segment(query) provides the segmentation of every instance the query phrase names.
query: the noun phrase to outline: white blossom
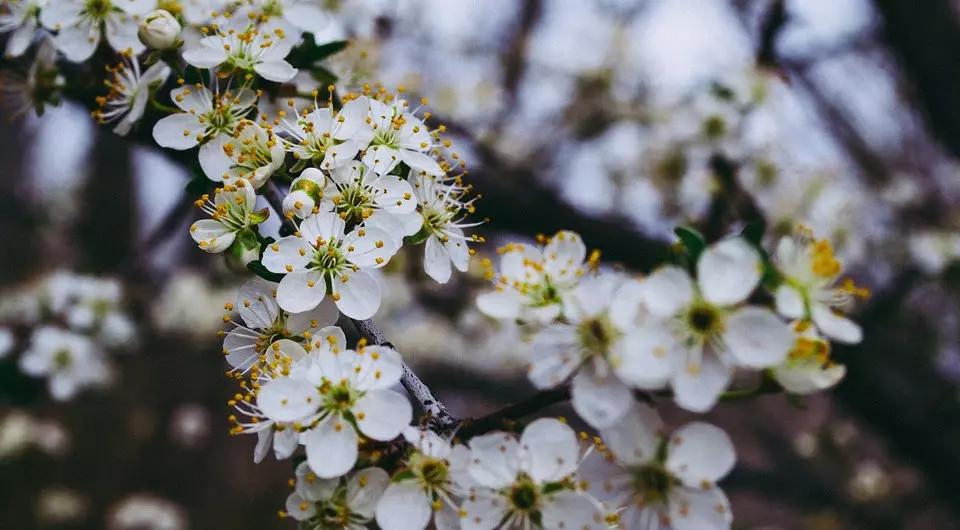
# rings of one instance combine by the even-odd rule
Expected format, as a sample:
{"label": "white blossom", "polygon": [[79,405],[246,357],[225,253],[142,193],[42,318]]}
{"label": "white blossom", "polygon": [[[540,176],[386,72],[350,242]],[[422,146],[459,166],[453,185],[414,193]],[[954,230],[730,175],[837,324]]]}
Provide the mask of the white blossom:
{"label": "white blossom", "polygon": [[280,126],[290,138],[287,144],[294,157],[301,160],[311,161],[320,168],[328,170],[349,164],[357,154],[369,144],[373,134],[366,122],[369,106],[368,97],[362,96],[346,102],[340,110],[336,111],[328,105],[323,107],[316,100],[312,108],[298,113],[293,100],[288,101],[294,118],[282,118]]}
{"label": "white blossom", "polygon": [[727,434],[715,426],[698,422],[687,424],[669,437],[664,435],[662,422],[655,411],[646,405],[638,404],[620,423],[600,432],[605,452],[594,451],[582,462],[578,475],[590,492],[610,509],[617,511],[620,527],[638,530],[729,530],[732,520],[729,501],[716,483],[730,472],[735,462],[734,448]]}
{"label": "white blossom", "polygon": [[697,262],[697,282],[692,281],[686,271],[675,266],[666,266],[653,273],[644,284],[644,301],[651,314],[665,318],[666,333],[658,326],[643,326],[626,339],[632,345],[631,354],[639,356],[651,372],[671,374],[670,380],[678,406],[696,412],[703,412],[711,408],[731,380],[734,368],[738,366],[754,369],[776,366],[783,362],[793,342],[790,330],[776,314],[765,308],[743,304],[758,284],[762,273],[762,266],[758,252],[744,239],[738,237],[723,240],[705,249]]}
{"label": "white blossom", "polygon": [[[409,179],[414,185],[414,194],[418,203],[417,212],[422,220],[419,232],[412,237],[416,240],[426,239],[423,263],[426,274],[439,283],[446,283],[451,277],[451,266],[464,273],[468,270],[470,256],[473,252],[468,246],[468,240],[477,240],[476,237],[465,235],[463,230],[482,224],[478,222],[468,223],[464,221],[465,214],[473,210],[472,202],[476,199],[463,200],[466,189],[439,178],[427,175],[412,175]],[[409,221],[413,225],[417,223]]]}
{"label": "white blossom", "polygon": [[303,32],[310,33],[319,33],[325,30],[330,23],[330,19],[318,3],[308,0],[254,0],[248,4],[241,7],[238,11],[237,16],[248,16],[252,13],[257,19],[263,22],[279,18],[285,23]]}
{"label": "white blossom", "polygon": [[250,120],[244,120],[238,123],[233,134],[233,139],[225,141],[223,145],[224,152],[232,162],[227,175],[223,176],[225,181],[235,178],[246,179],[256,190],[263,186],[271,176],[283,166],[286,153],[282,144],[274,135],[272,130],[269,126],[263,127]]}
{"label": "white blossom", "polygon": [[[357,350],[341,349],[342,332],[332,342],[326,337],[314,336],[309,353],[305,351],[291,357],[300,359],[289,368],[289,376],[281,375],[261,386],[256,398],[256,405],[262,415],[271,421],[293,423],[305,448],[309,466],[319,477],[330,478],[344,475],[352,469],[358,458],[359,433],[372,440],[389,441],[399,436],[412,420],[412,407],[406,396],[391,389],[400,380],[402,362],[397,352],[386,346],[359,346]],[[290,351],[304,348],[288,340]]]}
{"label": "white blossom", "polygon": [[497,284],[493,292],[481,294],[477,298],[477,307],[492,318],[529,321],[542,324],[549,323],[564,313],[565,304],[586,270],[586,248],[579,234],[568,231],[561,231],[547,240],[542,248],[520,243],[509,244],[497,250],[500,257],[500,273],[495,276],[488,262],[488,277],[495,277]]}
{"label": "white blossom", "polygon": [[0,11],[0,33],[11,33],[8,39],[5,51],[6,57],[19,57],[27,50],[34,39],[38,24],[39,13],[46,7],[47,0],[9,0],[4,2]]}
{"label": "white blossom", "polygon": [[558,528],[562,525],[579,529],[604,529],[608,528],[600,508],[595,501],[573,488],[569,480],[576,471],[580,456],[579,440],[571,428],[559,421],[551,418],[541,418],[528,425],[519,440],[507,433],[494,433],[475,437],[470,442],[469,473],[475,483],[462,504],[461,529],[466,530],[491,530],[495,528],[531,528],[535,523],[544,528]]}
{"label": "white blossom", "polygon": [[233,137],[237,124],[252,110],[257,98],[256,92],[241,87],[237,92],[212,92],[206,87],[199,83],[193,86],[183,86],[171,91],[171,99],[183,112],[173,114],[158,121],[153,130],[154,140],[162,147],[180,150],[186,150],[202,144],[199,150],[199,162],[206,176],[214,181],[221,181],[229,172],[231,162],[224,152],[223,145]]}
{"label": "white blossom", "polygon": [[265,358],[261,361],[261,357],[268,353],[268,348],[280,339],[309,340],[312,335],[319,332],[326,336],[323,330],[337,321],[338,313],[333,303],[322,303],[313,310],[301,313],[291,314],[280,309],[276,301],[277,284],[258,278],[247,282],[241,287],[237,296],[235,308],[239,313],[243,324],[230,320],[236,327],[224,336],[223,351],[228,363],[236,370],[247,371],[255,364],[268,362],[273,360]]}
{"label": "white blossom", "polygon": [[406,469],[396,474],[377,505],[376,520],[379,527],[384,530],[424,530],[433,518],[436,527],[442,530],[459,528],[460,511],[457,496],[465,493],[472,482],[468,475],[469,450],[460,444],[452,448],[448,440],[425,428],[408,427],[404,434],[406,441],[412,445],[412,451],[405,461]]}
{"label": "white blossom", "polygon": [[44,377],[48,379],[48,388],[53,398],[59,401],[72,399],[80,390],[86,387],[101,385],[109,380],[109,371],[97,346],[88,338],[76,333],[49,326],[43,326],[34,331],[28,348],[19,359],[19,366],[24,373],[36,377]]}
{"label": "white blossom", "polygon": [[211,203],[206,194],[195,203],[200,209],[209,214],[212,218],[195,222],[190,228],[190,235],[202,250],[212,253],[220,253],[231,247],[239,236],[253,239],[256,244],[256,237],[249,229],[265,220],[269,212],[267,210],[255,211],[256,195],[253,186],[243,179],[238,178],[217,188],[214,194],[214,199]]}
{"label": "white blossom", "polygon": [[345,234],[345,222],[334,212],[322,212],[304,219],[297,234],[283,238],[264,249],[263,264],[271,272],[286,274],[279,284],[277,299],[280,307],[292,313],[307,311],[317,306],[327,294],[331,295],[340,311],[350,318],[365,319],[374,315],[379,307],[382,294],[378,280],[368,271],[384,266],[397,250],[394,240],[384,230],[361,226]]}
{"label": "white blossom", "polygon": [[303,528],[358,530],[367,530],[367,524],[373,521],[375,508],[390,480],[389,475],[381,468],[371,467],[358,470],[344,477],[323,479],[311,471],[307,463],[302,463],[296,470],[297,478],[294,492],[286,500],[286,514],[298,521],[304,522]]}
{"label": "white blossom", "polygon": [[620,290],[633,291],[633,284],[623,284],[618,277],[601,277],[587,279],[570,293],[568,316],[565,321],[552,324],[537,331],[532,340],[530,364],[527,373],[530,380],[539,389],[553,388],[571,379],[571,402],[578,415],[594,428],[608,427],[625,415],[634,401],[632,389],[618,375],[617,370],[628,355],[622,352],[631,346],[624,342],[625,335],[634,329],[636,315],[628,310],[633,298],[623,303]]}
{"label": "white blossom", "polygon": [[846,374],[846,366],[833,362],[830,358],[830,343],[820,335],[810,321],[801,321],[793,322],[795,341],[785,362],[773,369],[773,376],[786,391],[797,394],[809,394],[825,390],[838,384]]}
{"label": "white blossom", "polygon": [[378,100],[366,98],[369,103],[369,124],[365,128],[371,136],[363,157],[363,162],[379,174],[387,174],[402,161],[413,170],[411,175],[422,173],[433,176],[443,176],[445,172],[430,152],[435,145],[426,125],[410,111],[406,100],[396,99],[389,104]]}
{"label": "white blossom", "polygon": [[841,314],[839,310],[849,308],[856,297],[866,297],[870,293],[865,289],[857,287],[850,279],[837,286],[838,279],[843,270],[842,264],[834,255],[834,250],[827,240],[814,240],[809,232],[801,229],[797,235],[781,238],[775,256],[776,264],[785,277],[785,282],[775,291],[776,309],[782,316],[789,318],[810,318],[821,333],[836,341],[848,344],[856,344],[862,340],[862,331],[858,325]]}
{"label": "white blossom", "polygon": [[136,56],[146,48],[138,38],[139,16],[148,12],[156,6],[156,0],[50,0],[47,6],[41,10],[39,20],[46,29],[58,31],[55,40],[56,46],[68,60],[75,62],[85,61],[93,55],[104,32],[110,46],[117,52],[129,52]]}
{"label": "white blossom", "polygon": [[422,225],[421,217],[416,213],[417,203],[414,199],[413,188],[409,182],[394,175],[378,175],[360,162],[354,161],[346,165],[330,170],[321,205],[321,211],[332,211],[349,223],[365,222],[368,226],[383,229],[399,248],[403,237],[413,235],[419,231]]}
{"label": "white blossom", "polygon": [[269,81],[286,82],[293,78],[297,72],[285,59],[296,43],[296,39],[288,37],[282,29],[276,27],[273,31],[251,25],[241,31],[233,30],[218,30],[217,34],[203,38],[197,46],[184,52],[183,57],[186,62],[198,68],[219,69],[226,72],[244,72],[250,75],[256,74]]}
{"label": "white blossom", "polygon": [[141,74],[139,60],[135,57],[126,57],[112,71],[113,76],[104,82],[110,90],[106,96],[98,99],[99,108],[92,115],[101,123],[119,121],[113,132],[124,137],[142,117],[151,96],[152,89],[162,85],[170,75],[172,69],[162,61],[158,61]]}

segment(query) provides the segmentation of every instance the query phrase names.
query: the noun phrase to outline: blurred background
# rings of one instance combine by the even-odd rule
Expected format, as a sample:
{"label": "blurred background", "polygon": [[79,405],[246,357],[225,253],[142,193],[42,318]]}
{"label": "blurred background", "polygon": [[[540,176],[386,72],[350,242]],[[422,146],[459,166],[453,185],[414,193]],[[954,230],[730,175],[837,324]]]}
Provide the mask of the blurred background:
{"label": "blurred background", "polygon": [[[750,222],[765,222],[771,240],[801,221],[835,242],[851,274],[875,293],[855,314],[866,332],[862,345],[834,350],[849,375],[834,391],[791,404],[783,395],[720,405],[706,417],[732,433],[739,465],[723,485],[732,500],[736,529],[960,529],[960,269],[954,263],[960,255],[960,4],[946,0],[701,0],[447,0],[322,1],[331,14],[330,40],[349,36],[353,45],[329,62],[342,87],[375,80],[429,98],[433,125],[445,124],[469,170],[487,243],[477,253],[494,258],[497,244],[571,228],[602,253],[605,265],[643,274],[670,255],[673,225],[692,224],[713,240]],[[249,277],[195,247],[186,229],[199,216],[184,190],[189,172],[148,143],[149,130],[123,140],[89,118],[89,101],[73,101],[68,95],[59,107],[0,124],[0,493],[0,529],[69,528],[144,530],[293,528],[295,523],[277,519],[293,473],[289,462],[252,463],[253,437],[229,437],[228,402],[234,392],[216,333],[239,285]],[[480,266],[441,287],[423,275],[417,248],[398,255],[380,277],[387,295],[376,320],[387,336],[455,414],[472,417],[530,395],[523,370],[525,350],[517,330],[488,320],[475,309],[472,298],[487,286]],[[46,378],[25,375],[19,364],[34,328],[86,326],[88,339],[109,354],[70,400],[54,400]],[[72,301],[57,300],[63,285],[86,286]],[[684,422],[685,414],[663,407],[669,424]]]}

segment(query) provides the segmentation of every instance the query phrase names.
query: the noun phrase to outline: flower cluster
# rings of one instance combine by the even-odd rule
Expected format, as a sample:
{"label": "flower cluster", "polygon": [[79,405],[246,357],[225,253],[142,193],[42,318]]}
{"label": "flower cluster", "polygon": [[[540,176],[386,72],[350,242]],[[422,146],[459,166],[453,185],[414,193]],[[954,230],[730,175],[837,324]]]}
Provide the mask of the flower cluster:
{"label": "flower cluster", "polygon": [[[782,238],[771,261],[764,250],[742,236],[729,237],[697,250],[692,272],[678,265],[665,265],[646,278],[629,278],[613,272],[584,276],[585,248],[577,235],[563,231],[546,241],[542,249],[522,244],[511,244],[501,248],[501,271],[494,291],[478,296],[478,309],[495,318],[521,319],[533,332],[529,379],[540,389],[552,388],[570,381],[573,408],[592,426],[601,430],[619,421],[633,405],[635,391],[659,391],[669,388],[677,405],[694,412],[705,412],[714,406],[731,383],[735,371],[764,371],[764,377],[774,377],[786,390],[802,395],[834,386],[844,376],[844,368],[830,361],[828,339],[848,344],[861,341],[860,328],[839,312],[870,293],[849,280],[838,281],[843,269],[828,240],[815,240],[807,228],[800,227],[794,236]],[[775,300],[775,309],[752,302],[762,282]]]}
{"label": "flower cluster", "polygon": [[18,366],[22,372],[33,377],[46,378],[50,393],[54,399],[61,401],[71,399],[86,387],[102,386],[110,382],[111,373],[106,351],[130,346],[136,335],[136,329],[123,308],[123,295],[120,283],[114,279],[79,275],[66,271],[57,271],[26,290],[5,296],[6,300],[0,307],[0,359],[19,350]]}
{"label": "flower cluster", "polygon": [[[518,432],[489,431],[513,423],[499,421],[481,429],[449,416],[389,343],[373,344],[336,325],[342,315],[363,335],[382,342],[370,320],[381,307],[379,272],[404,247],[422,245],[424,273],[440,284],[449,282],[455,269],[465,273],[480,237],[464,232],[480,224],[467,218],[475,211],[465,164],[439,125],[405,91],[362,85],[350,93],[336,89],[320,62],[347,43],[316,43],[328,20],[316,3],[300,0],[184,0],[159,3],[155,0],[35,0],[2,4],[0,31],[11,32],[7,54],[22,55],[40,34],[36,58],[24,81],[6,85],[37,111],[57,99],[64,82],[56,56],[83,63],[99,51],[118,57],[102,79],[109,92],[97,99],[93,117],[125,136],[145,121],[157,146],[174,150],[195,175],[188,188],[207,217],[190,226],[190,235],[202,251],[224,255],[256,275],[225,308],[222,352],[239,389],[229,402],[233,434],[257,434],[253,460],[291,458],[304,446],[284,514],[310,529],[380,527],[388,530],[529,528],[619,528],[730,529],[730,504],[716,484],[735,464],[732,442],[720,428],[694,421],[668,436],[655,410],[639,402],[667,396],[686,411],[705,413],[726,396],[753,395],[773,389],[801,395],[830,388],[844,377],[845,369],[830,360],[830,342],[859,343],[862,330],[842,313],[869,293],[846,278],[831,244],[801,227],[768,254],[757,234],[734,235],[709,244],[692,228],[677,229],[684,251],[645,278],[603,269],[577,233],[566,230],[532,244],[512,243],[499,249],[499,270],[482,260],[493,288],[477,297],[477,308],[489,317],[518,324],[531,341],[528,377],[537,389],[567,392],[575,413],[599,435],[577,434],[562,420],[540,417]],[[49,375],[51,392],[60,400],[107,377],[100,344],[125,342],[134,331],[119,309],[119,286],[92,279],[54,276],[37,311],[57,317],[58,326],[37,329],[19,363],[31,375]],[[736,156],[728,140],[764,94],[716,84],[698,112],[689,141],[717,156]],[[0,329],[0,357],[16,347],[21,332]],[[736,372],[753,373],[757,387],[730,390]],[[671,154],[657,168],[684,174],[687,164]],[[281,220],[278,233],[263,233],[271,212]]]}

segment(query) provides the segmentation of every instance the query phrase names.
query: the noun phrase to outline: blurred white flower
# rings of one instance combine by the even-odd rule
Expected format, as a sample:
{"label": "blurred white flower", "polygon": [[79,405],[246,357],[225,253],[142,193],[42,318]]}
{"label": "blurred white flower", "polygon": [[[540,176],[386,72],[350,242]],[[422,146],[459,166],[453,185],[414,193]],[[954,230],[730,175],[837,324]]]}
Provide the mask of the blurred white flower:
{"label": "blurred white flower", "polygon": [[129,496],[120,501],[112,507],[107,518],[107,530],[186,530],[190,527],[186,511],[180,506],[170,500],[146,493],[137,493]]}
{"label": "blurred white flower", "polygon": [[170,435],[173,440],[180,445],[187,448],[197,448],[203,445],[210,434],[210,415],[207,409],[200,405],[191,403],[178,406],[173,412],[170,421]]}
{"label": "blurred white flower", "polygon": [[0,359],[2,359],[9,355],[15,346],[15,338],[11,330],[4,327],[0,327]]}
{"label": "blurred white flower", "polygon": [[102,353],[94,343],[84,336],[72,332],[49,326],[44,326],[35,330],[31,338],[29,347],[19,359],[19,366],[24,373],[36,377],[44,377],[48,379],[48,387],[52,396],[59,401],[72,399],[82,388],[107,384],[110,379],[110,372],[102,357]]}
{"label": "blurred white flower", "polygon": [[157,0],[128,0],[121,2],[110,0],[50,0],[49,4],[41,10],[39,19],[45,28],[58,31],[54,39],[57,47],[69,61],[82,62],[90,58],[95,53],[104,32],[110,46],[117,52],[130,52],[136,56],[146,48],[138,39],[139,17],[155,7]]}

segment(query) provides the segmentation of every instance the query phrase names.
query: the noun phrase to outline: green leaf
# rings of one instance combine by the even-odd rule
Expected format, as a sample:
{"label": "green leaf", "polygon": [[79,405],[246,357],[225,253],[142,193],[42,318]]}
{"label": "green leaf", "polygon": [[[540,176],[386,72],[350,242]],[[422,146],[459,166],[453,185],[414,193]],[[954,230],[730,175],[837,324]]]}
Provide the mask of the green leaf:
{"label": "green leaf", "polygon": [[313,44],[313,49],[310,56],[311,60],[321,60],[331,56],[345,49],[349,45],[349,41],[345,40],[335,41],[319,45]]}
{"label": "green leaf", "polygon": [[707,246],[706,241],[702,234],[694,228],[686,226],[678,226],[674,232],[686,248],[687,252],[691,259],[691,263],[696,263],[699,256]]}
{"label": "green leaf", "polygon": [[274,273],[265,268],[260,260],[254,260],[247,263],[247,268],[256,275],[268,281],[279,283],[285,275]]}
{"label": "green leaf", "polygon": [[416,477],[415,473],[411,470],[407,469],[403,469],[405,470],[400,471],[393,475],[391,482],[399,482],[412,479]]}

